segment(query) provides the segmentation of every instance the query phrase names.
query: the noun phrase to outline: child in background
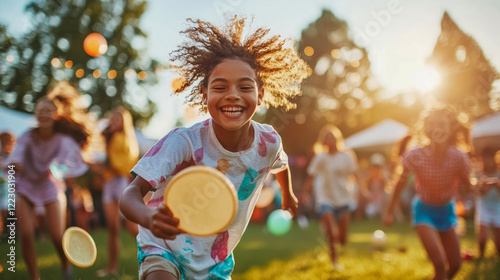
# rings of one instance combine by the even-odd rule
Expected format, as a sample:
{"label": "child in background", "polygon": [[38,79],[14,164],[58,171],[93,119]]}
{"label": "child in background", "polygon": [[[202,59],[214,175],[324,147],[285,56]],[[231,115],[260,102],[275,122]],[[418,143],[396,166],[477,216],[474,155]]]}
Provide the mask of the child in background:
{"label": "child in background", "polygon": [[0,226],[0,232],[2,236],[7,232],[6,223],[7,219],[8,203],[8,184],[6,180],[7,176],[5,170],[6,166],[4,164],[12,152],[14,148],[16,141],[16,137],[12,133],[8,132],[2,132],[0,135],[0,190],[0,211],[1,215]]}
{"label": "child in background", "polygon": [[329,249],[330,257],[334,270],[343,270],[343,265],[338,262],[338,255],[336,247],[336,243],[345,244],[347,241],[349,222],[350,218],[349,205],[351,196],[348,186],[350,178],[357,170],[356,160],[352,153],[344,151],[343,135],[339,129],[331,124],[323,127],[314,146],[315,155],[312,159],[308,167],[307,171],[309,175],[306,180],[303,192],[303,200],[306,205],[308,201],[314,184],[315,201],[316,211],[320,219],[321,226],[326,236]]}
{"label": "child in background", "polygon": [[[81,95],[77,88],[67,81],[59,81],[47,91],[47,98],[53,101],[59,109],[58,116],[62,119],[70,119],[77,123],[84,124],[86,128],[88,135],[86,139],[87,143],[84,150],[82,150],[82,156],[85,162],[92,165],[95,160],[95,156],[99,150],[103,150],[101,138],[93,131],[97,131],[96,124],[96,120],[93,115],[86,112],[86,108],[82,106]],[[60,195],[61,212],[63,212],[63,216],[67,216],[67,224],[71,226],[77,224],[76,217],[77,212],[74,208],[75,204],[73,200],[74,194],[74,189],[79,189],[76,180],[70,184],[75,187],[67,188],[64,195]],[[35,210],[40,223],[40,233],[43,233],[44,221],[46,219],[43,207],[37,208]]]}
{"label": "child in background", "polygon": [[387,176],[385,168],[385,159],[383,155],[379,153],[371,154],[370,161],[370,165],[367,176],[366,181],[367,189],[369,193],[368,202],[366,206],[366,213],[369,218],[376,216],[380,217],[383,211],[382,211],[386,198],[385,188],[387,181]]}
{"label": "child in background", "polygon": [[[412,223],[434,267],[435,273],[433,280],[451,279],[461,267],[461,259],[459,239],[455,231],[457,220],[454,198],[459,180],[470,190],[469,176],[471,169],[468,155],[456,147],[462,147],[467,151],[471,150],[469,131],[464,123],[460,122],[457,113],[449,107],[444,108],[431,110],[423,120],[423,126],[418,132],[423,134],[418,135],[422,147],[411,150],[403,154],[402,163],[402,169],[383,218],[385,226],[391,226],[394,219],[393,213],[398,204],[402,191],[406,186],[410,173],[415,173],[415,186],[416,194],[412,201]],[[410,141],[404,141],[407,145]]]}
{"label": "child in background", "polygon": [[[43,205],[47,218],[48,229],[53,243],[61,262],[65,279],[72,279],[72,269],[63,251],[62,244],[62,237],[65,227],[65,216],[61,210],[62,206],[58,197],[64,194],[66,184],[72,182],[70,179],[84,174],[87,170],[87,164],[83,161],[81,153],[87,142],[89,134],[86,127],[65,116],[61,115],[62,108],[58,107],[55,102],[45,97],[38,99],[35,111],[38,127],[31,129],[20,137],[8,163],[15,166],[16,174],[16,214],[18,221],[22,251],[23,256],[32,279],[40,279],[37,263],[34,239],[34,221],[35,217],[34,208]],[[64,174],[66,181],[54,172],[54,166],[60,166],[59,171]]]}
{"label": "child in background", "polygon": [[[130,182],[131,178],[130,171],[137,162],[139,158],[139,148],[133,125],[132,117],[129,111],[120,107],[111,112],[109,122],[103,133],[105,139],[108,164],[105,168],[104,176],[105,180],[102,197],[108,232],[108,239],[109,261],[107,267],[97,272],[97,277],[103,277],[110,274],[114,274],[118,273],[118,261],[120,245],[119,231],[122,218],[119,209],[118,203],[121,195]],[[129,220],[125,220],[125,228],[134,238],[138,233],[137,224],[133,223]]]}
{"label": "child in background", "polygon": [[[276,36],[267,37],[269,30],[261,28],[244,36],[246,19],[235,16],[223,30],[208,22],[188,19],[193,25],[183,32],[190,39],[173,52],[172,62],[176,63],[175,69],[185,79],[176,92],[181,92],[190,87],[189,103],[200,106],[202,111],[208,111],[211,118],[187,128],[177,128],[156,143],[131,171],[137,176],[124,192],[120,202],[120,209],[127,218],[139,224],[138,247],[139,275],[141,280],[166,279],[230,279],[234,265],[233,250],[240,240],[248,224],[265,178],[271,170],[275,173],[282,190],[282,209],[289,209],[294,216],[297,207],[297,200],[292,190],[287,157],[282,148],[281,138],[272,127],[251,120],[260,104],[292,108],[289,98],[300,93],[297,86],[308,74],[310,70],[288,41]],[[166,183],[180,171],[189,166],[202,165],[217,168],[219,159],[226,161],[226,175],[235,185],[239,200],[236,217],[226,230],[216,235],[205,237],[200,237],[184,234],[178,227],[178,221],[163,202]],[[152,188],[154,192],[146,207],[142,199]]]}
{"label": "child in background", "polygon": [[485,247],[488,237],[488,230],[491,225],[493,228],[493,240],[498,254],[500,255],[500,170],[495,159],[495,150],[490,147],[486,147],[481,151],[482,167],[482,171],[479,175],[477,185],[479,190],[479,194],[477,198],[475,219],[478,232],[478,237],[479,257],[483,259],[485,251]]}

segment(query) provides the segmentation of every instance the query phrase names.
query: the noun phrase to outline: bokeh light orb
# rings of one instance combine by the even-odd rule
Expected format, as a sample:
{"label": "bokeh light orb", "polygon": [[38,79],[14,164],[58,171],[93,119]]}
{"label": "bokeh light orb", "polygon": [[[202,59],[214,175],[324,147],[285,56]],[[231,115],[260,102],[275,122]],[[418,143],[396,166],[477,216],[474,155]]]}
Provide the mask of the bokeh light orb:
{"label": "bokeh light orb", "polygon": [[462,216],[465,214],[466,210],[463,202],[462,201],[458,201],[457,203],[456,201],[455,209],[457,216],[461,217]]}
{"label": "bokeh light orb", "polygon": [[273,201],[275,197],[275,193],[273,189],[269,188],[263,188],[256,203],[256,207],[259,208],[264,208],[271,204]]}
{"label": "bokeh light orb", "polygon": [[304,53],[307,56],[312,56],[314,53],[314,48],[310,46],[307,46],[306,48],[305,46]]}
{"label": "bokeh light orb", "polygon": [[292,222],[292,217],[289,211],[278,209],[272,212],[269,216],[267,220],[267,227],[270,233],[274,235],[284,235],[290,230]]}
{"label": "bokeh light orb", "polygon": [[87,54],[93,57],[97,57],[102,55],[107,52],[108,47],[107,42],[104,36],[98,33],[90,33],[85,39],[83,44],[84,50]]}

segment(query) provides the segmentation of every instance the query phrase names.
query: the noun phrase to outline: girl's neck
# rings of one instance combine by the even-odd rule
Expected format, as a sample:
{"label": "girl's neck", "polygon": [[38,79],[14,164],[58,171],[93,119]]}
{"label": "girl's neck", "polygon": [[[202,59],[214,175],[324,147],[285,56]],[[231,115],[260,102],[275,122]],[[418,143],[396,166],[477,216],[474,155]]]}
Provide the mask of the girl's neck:
{"label": "girl's neck", "polygon": [[442,162],[443,161],[449,146],[448,144],[442,143],[438,143],[432,142],[429,146],[433,155],[434,155],[438,162]]}
{"label": "girl's neck", "polygon": [[236,152],[243,151],[250,148],[253,142],[255,135],[254,129],[250,122],[241,128],[235,131],[229,131],[221,127],[213,122],[213,128],[216,136],[220,144],[228,151],[232,152]]}
{"label": "girl's neck", "polygon": [[337,153],[338,151],[339,150],[335,147],[331,148],[331,147],[329,148],[327,153],[331,155],[333,155]]}
{"label": "girl's neck", "polygon": [[37,131],[37,135],[39,139],[43,140],[47,140],[51,138],[54,134],[54,130],[53,127],[49,127],[51,128],[38,128]]}

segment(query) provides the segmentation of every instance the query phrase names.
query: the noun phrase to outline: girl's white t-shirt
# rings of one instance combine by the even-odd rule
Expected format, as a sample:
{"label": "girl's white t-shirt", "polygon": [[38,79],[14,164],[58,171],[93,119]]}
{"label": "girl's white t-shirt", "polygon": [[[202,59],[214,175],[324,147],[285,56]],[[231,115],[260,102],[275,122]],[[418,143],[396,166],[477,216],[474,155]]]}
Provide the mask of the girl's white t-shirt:
{"label": "girl's white t-shirt", "polygon": [[348,186],[348,177],[355,172],[357,168],[355,161],[351,155],[345,152],[340,151],[333,154],[325,153],[321,153],[314,156],[309,165],[307,170],[308,174],[315,177],[314,181],[314,185],[316,208],[323,204],[335,207],[340,207],[348,205],[351,201],[351,195]]}
{"label": "girl's white t-shirt", "polygon": [[151,207],[157,207],[164,199],[165,188],[172,177],[185,168],[196,165],[201,165],[217,168],[222,171],[228,170],[225,174],[235,186],[238,198],[238,210],[235,218],[228,228],[219,234],[207,237],[198,237],[185,234],[178,235],[175,240],[166,240],[155,237],[148,229],[139,226],[139,233],[137,237],[139,264],[149,255],[161,255],[176,265],[181,273],[183,279],[229,279],[234,265],[234,261],[231,253],[241,238],[248,224],[265,179],[270,171],[278,172],[287,166],[287,157],[282,148],[281,138],[271,126],[250,121],[256,135],[250,148],[239,152],[230,152],[222,147],[215,135],[212,124],[212,118],[187,128],[177,128],[157,142],[144,156],[132,170],[133,174],[139,176],[148,181],[154,191],[147,205]]}

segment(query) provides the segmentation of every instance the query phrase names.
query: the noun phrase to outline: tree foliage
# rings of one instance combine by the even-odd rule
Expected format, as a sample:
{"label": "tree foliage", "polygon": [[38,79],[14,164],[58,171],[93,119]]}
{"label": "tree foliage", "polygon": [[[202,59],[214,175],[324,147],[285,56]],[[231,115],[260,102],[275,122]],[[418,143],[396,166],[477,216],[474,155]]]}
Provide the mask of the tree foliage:
{"label": "tree foliage", "polygon": [[[2,59],[2,82],[0,86],[1,104],[20,111],[33,112],[36,100],[47,93],[48,88],[58,81],[66,80],[77,87],[83,95],[90,111],[101,116],[119,104],[130,110],[136,120],[147,121],[156,112],[156,106],[148,97],[145,87],[157,84],[156,71],[162,69],[159,62],[147,56],[145,46],[140,46],[147,36],[139,27],[140,19],[146,8],[146,1],[140,0],[73,0],[67,1],[53,0],[31,1],[25,8],[32,18],[32,29],[15,41],[7,32],[5,28],[0,28],[0,47],[4,56],[10,55],[12,63]],[[98,57],[91,57],[83,51],[83,42],[87,35],[94,32],[100,33],[107,39],[108,49],[106,53]],[[142,75],[136,75],[142,71]]]}
{"label": "tree foliage", "polygon": [[473,119],[488,114],[492,112],[491,102],[494,102],[491,95],[492,83],[499,78],[499,74],[486,58],[482,50],[478,44],[473,38],[462,31],[445,11],[441,21],[441,31],[432,54],[428,59],[428,64],[432,65],[440,73],[441,79],[440,85],[436,90],[436,95],[439,100],[447,104],[452,104],[464,111],[469,113]]}
{"label": "tree foliage", "polygon": [[[302,36],[298,44],[298,50],[303,58],[313,70],[312,75],[302,83],[303,95],[296,99],[297,109],[287,113],[283,113],[273,108],[267,112],[266,120],[278,127],[284,126],[280,132],[283,137],[289,139],[287,149],[293,153],[304,153],[314,142],[321,127],[327,123],[336,125],[345,133],[349,133],[362,124],[360,120],[361,115],[369,108],[373,106],[378,88],[377,84],[370,69],[370,63],[365,49],[356,45],[349,35],[347,22],[337,18],[330,10],[323,10],[321,16],[302,31]],[[291,140],[297,138],[299,134],[301,141]]]}

